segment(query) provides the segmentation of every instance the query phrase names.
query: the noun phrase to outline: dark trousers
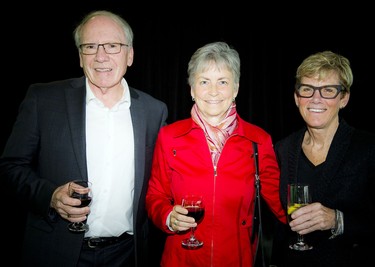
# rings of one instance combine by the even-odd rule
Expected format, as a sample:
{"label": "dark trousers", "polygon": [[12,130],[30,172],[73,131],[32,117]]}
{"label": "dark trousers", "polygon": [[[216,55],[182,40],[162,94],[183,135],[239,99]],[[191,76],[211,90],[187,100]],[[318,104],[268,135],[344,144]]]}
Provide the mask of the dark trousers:
{"label": "dark trousers", "polygon": [[76,267],[104,267],[108,266],[113,267],[135,267],[134,246],[134,239],[128,239],[126,240],[121,240],[120,242],[103,247],[91,248],[86,245],[83,245],[80,255],[79,261]]}

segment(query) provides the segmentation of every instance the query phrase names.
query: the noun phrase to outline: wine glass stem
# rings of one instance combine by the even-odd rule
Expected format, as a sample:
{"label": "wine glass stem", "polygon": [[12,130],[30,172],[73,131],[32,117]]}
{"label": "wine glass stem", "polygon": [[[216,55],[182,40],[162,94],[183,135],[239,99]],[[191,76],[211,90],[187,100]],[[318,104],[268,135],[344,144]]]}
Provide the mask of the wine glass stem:
{"label": "wine glass stem", "polygon": [[191,229],[191,233],[190,240],[195,240],[195,231],[196,227],[192,227]]}
{"label": "wine glass stem", "polygon": [[304,239],[303,235],[299,234],[298,235],[298,243],[303,244],[304,244]]}

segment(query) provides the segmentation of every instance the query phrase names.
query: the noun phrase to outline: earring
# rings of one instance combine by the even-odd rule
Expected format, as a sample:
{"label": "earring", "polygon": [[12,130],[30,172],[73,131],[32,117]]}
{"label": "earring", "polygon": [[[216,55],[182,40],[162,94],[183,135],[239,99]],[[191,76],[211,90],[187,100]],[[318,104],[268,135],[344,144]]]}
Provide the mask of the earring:
{"label": "earring", "polygon": [[192,101],[195,102],[195,98],[193,97],[192,96]]}

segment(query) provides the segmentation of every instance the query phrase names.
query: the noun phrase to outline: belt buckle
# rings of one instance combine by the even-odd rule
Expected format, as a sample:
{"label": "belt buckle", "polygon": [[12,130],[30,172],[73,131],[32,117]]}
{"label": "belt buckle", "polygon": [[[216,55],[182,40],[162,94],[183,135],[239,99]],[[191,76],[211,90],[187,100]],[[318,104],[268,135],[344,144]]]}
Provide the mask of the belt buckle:
{"label": "belt buckle", "polygon": [[90,237],[87,242],[88,246],[88,247],[93,249],[99,247],[100,247],[100,241],[101,241],[100,237]]}

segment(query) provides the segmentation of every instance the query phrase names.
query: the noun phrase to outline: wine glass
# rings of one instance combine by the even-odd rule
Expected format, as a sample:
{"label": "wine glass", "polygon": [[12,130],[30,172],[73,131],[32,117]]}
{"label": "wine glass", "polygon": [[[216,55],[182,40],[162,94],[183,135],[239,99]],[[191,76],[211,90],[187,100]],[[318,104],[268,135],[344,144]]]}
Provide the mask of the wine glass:
{"label": "wine glass", "polygon": [[[87,206],[91,203],[92,197],[91,182],[84,180],[75,180],[69,183],[69,193],[72,198],[76,198],[80,200],[81,204],[78,206],[79,208]],[[76,233],[85,232],[89,229],[89,227],[86,223],[86,219],[85,221],[77,222],[72,222],[68,225],[68,229],[71,231]]]}
{"label": "wine glass", "polygon": [[[186,195],[182,200],[182,206],[188,210],[188,212],[187,216],[193,217],[194,218],[196,223],[199,224],[202,220],[204,216],[205,210],[204,204],[202,196],[194,195]],[[190,237],[183,240],[182,241],[182,247],[186,248],[187,249],[195,249],[199,248],[203,246],[203,242],[197,239],[196,238],[194,233],[196,228],[197,227],[192,227]]]}
{"label": "wine glass", "polygon": [[[309,185],[305,184],[301,184],[297,183],[298,184],[288,184],[288,191],[287,206],[288,220],[291,221],[291,214],[296,210],[301,207],[311,203],[311,194],[309,189]],[[312,249],[313,247],[307,244],[304,240],[303,235],[301,235],[297,233],[297,242],[294,242],[296,243],[290,245],[289,248],[294,250],[303,251]]]}

